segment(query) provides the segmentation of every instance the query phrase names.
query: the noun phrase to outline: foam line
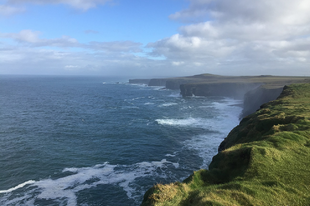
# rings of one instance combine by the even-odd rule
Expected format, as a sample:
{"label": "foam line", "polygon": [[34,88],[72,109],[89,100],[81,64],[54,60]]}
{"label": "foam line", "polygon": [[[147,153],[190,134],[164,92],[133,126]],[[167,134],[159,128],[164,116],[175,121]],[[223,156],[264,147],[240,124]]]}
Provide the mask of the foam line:
{"label": "foam line", "polygon": [[3,193],[8,193],[23,187],[26,185],[35,183],[35,181],[34,180],[30,180],[28,181],[27,181],[16,186],[7,190],[0,190],[0,194]]}
{"label": "foam line", "polygon": [[[179,164],[162,159],[161,161],[142,162],[131,165],[111,165],[107,163],[95,165],[91,167],[73,168],[67,168],[63,169],[63,173],[70,172],[67,176],[56,179],[44,179],[37,181],[30,180],[7,190],[0,191],[0,193],[9,193],[0,200],[0,203],[8,204],[10,202],[15,205],[21,204],[26,201],[31,201],[33,202],[37,199],[53,200],[62,205],[66,205],[73,206],[77,205],[77,193],[83,190],[95,187],[99,185],[111,184],[120,186],[126,193],[129,198],[134,199],[141,196],[143,191],[132,184],[137,178],[148,177],[159,177],[166,178],[168,174],[165,174],[165,168],[170,167],[179,167]],[[12,200],[14,190],[21,188],[28,184],[32,184],[33,188],[27,188],[21,193],[19,197],[14,197]],[[160,171],[158,174],[158,167]]]}

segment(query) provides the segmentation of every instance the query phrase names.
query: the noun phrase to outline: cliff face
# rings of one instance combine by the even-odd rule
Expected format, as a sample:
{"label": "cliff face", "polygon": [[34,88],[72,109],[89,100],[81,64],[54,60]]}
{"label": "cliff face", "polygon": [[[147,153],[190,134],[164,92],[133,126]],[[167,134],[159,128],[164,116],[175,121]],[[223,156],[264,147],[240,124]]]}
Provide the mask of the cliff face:
{"label": "cliff face", "polygon": [[251,90],[244,95],[244,100],[243,109],[242,113],[240,117],[242,118],[248,115],[253,113],[260,108],[261,105],[270,101],[274,100],[279,96],[283,89],[283,87],[282,86],[274,88],[267,88],[263,85],[255,89]]}
{"label": "cliff face", "polygon": [[166,81],[168,80],[164,79],[151,79],[149,82],[148,86],[166,86]]}
{"label": "cliff face", "polygon": [[144,84],[148,85],[150,81],[150,79],[129,79],[129,83],[132,84]]}
{"label": "cliff face", "polygon": [[182,80],[170,79],[168,80],[167,80],[166,84],[166,88],[169,89],[174,90],[178,90],[180,89],[180,85],[183,83],[186,83],[186,81]]}
{"label": "cliff face", "polygon": [[214,156],[208,170],[200,170],[195,172],[183,182],[172,183],[168,185],[158,184],[146,192],[141,206],[154,205],[272,205],[292,205],[299,206],[310,205],[310,88],[310,84],[297,84],[295,85],[285,86],[279,98],[276,100],[263,105],[256,113],[249,115],[241,121],[239,125],[233,129],[221,144],[221,148],[218,154]]}
{"label": "cliff face", "polygon": [[197,84],[184,84],[180,85],[180,90],[181,94],[183,97],[190,96],[222,96],[234,98],[239,99],[243,99],[243,98],[245,94],[246,93],[260,85],[262,84],[260,83],[227,83],[223,82],[225,83],[219,83]]}

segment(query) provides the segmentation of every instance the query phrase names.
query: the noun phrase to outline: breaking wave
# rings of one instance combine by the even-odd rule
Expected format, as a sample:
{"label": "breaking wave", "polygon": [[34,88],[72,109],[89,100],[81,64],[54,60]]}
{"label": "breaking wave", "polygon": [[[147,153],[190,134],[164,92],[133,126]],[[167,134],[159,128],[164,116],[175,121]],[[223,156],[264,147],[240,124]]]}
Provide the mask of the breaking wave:
{"label": "breaking wave", "polygon": [[[60,205],[77,205],[77,194],[78,192],[102,185],[112,184],[121,187],[127,194],[128,198],[133,199],[138,202],[142,200],[138,199],[145,192],[144,189],[135,184],[131,184],[137,179],[145,177],[156,177],[167,178],[168,174],[164,171],[169,167],[179,168],[179,164],[174,162],[167,161],[166,158],[160,161],[142,162],[132,165],[110,165],[109,163],[99,164],[92,167],[72,168],[65,168],[62,172],[63,177],[56,179],[44,179],[36,181],[32,180],[27,181],[9,189],[0,191],[1,196],[0,201],[1,205],[34,205],[36,200],[50,200]],[[12,192],[17,191],[18,190],[19,194],[17,197]]]}

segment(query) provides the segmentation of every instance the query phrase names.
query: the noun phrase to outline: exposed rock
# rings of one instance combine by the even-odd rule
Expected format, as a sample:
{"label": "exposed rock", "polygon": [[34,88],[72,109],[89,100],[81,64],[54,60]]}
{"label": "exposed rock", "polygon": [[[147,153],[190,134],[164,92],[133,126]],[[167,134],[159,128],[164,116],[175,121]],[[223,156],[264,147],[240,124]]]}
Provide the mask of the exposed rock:
{"label": "exposed rock", "polygon": [[241,115],[240,118],[242,118],[248,115],[253,113],[260,108],[261,105],[268,102],[276,99],[281,93],[283,89],[283,86],[279,86],[272,88],[262,85],[257,88],[252,90],[248,92],[244,95],[244,99],[243,110]]}
{"label": "exposed rock", "polygon": [[168,80],[164,79],[151,79],[149,82],[148,86],[166,86],[166,81]]}

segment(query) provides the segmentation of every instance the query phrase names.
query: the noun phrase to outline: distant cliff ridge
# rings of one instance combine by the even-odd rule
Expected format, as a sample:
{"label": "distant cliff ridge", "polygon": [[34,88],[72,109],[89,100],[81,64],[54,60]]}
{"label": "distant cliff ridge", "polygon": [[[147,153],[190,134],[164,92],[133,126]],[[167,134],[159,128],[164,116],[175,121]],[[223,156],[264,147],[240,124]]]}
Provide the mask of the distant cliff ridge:
{"label": "distant cliff ridge", "polygon": [[243,99],[244,95],[248,92],[262,84],[260,83],[253,83],[233,82],[221,82],[223,83],[218,83],[188,84],[184,84],[180,85],[180,90],[181,94],[183,97],[190,96],[223,96],[238,99]]}
{"label": "distant cliff ridge", "polygon": [[142,80],[134,80],[135,84],[140,81],[144,84],[147,82],[149,86],[162,86],[168,89],[176,90],[180,90],[180,94],[184,97],[193,96],[223,96],[243,100],[243,111],[240,117],[242,118],[256,111],[263,104],[277,98],[285,85],[289,85],[293,83],[303,83],[310,82],[310,77],[273,76],[269,75],[253,76],[224,76],[209,74],[201,74],[199,75],[189,76],[185,77],[165,78]]}
{"label": "distant cliff ridge", "polygon": [[148,86],[164,86],[165,88],[166,84],[166,81],[168,80],[164,79],[151,79],[149,82]]}
{"label": "distant cliff ridge", "polygon": [[150,81],[150,79],[129,79],[129,83],[132,84],[144,84],[148,85]]}

